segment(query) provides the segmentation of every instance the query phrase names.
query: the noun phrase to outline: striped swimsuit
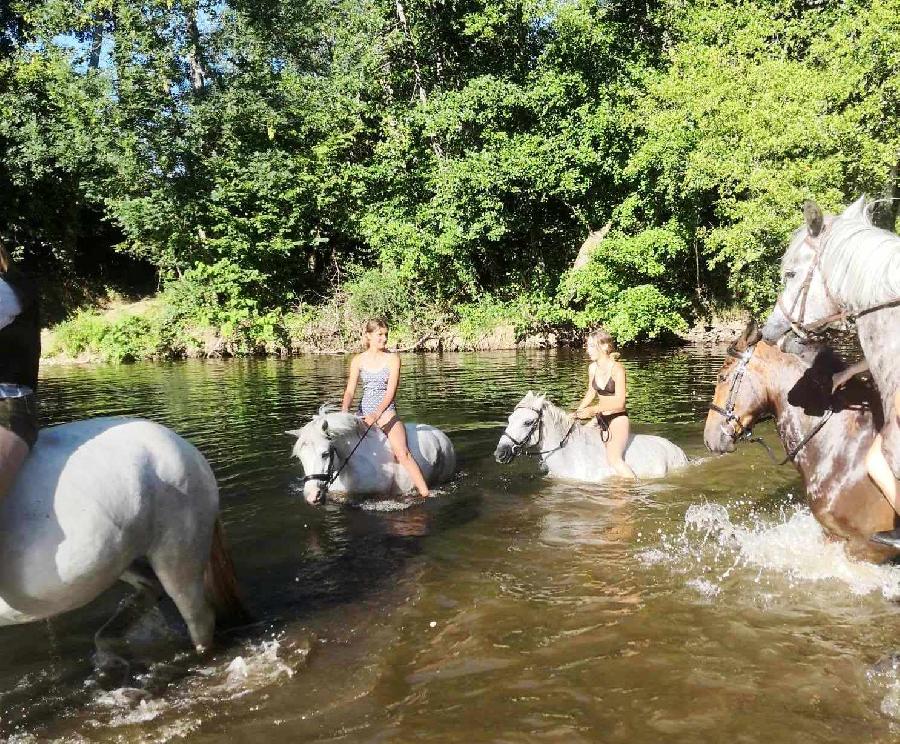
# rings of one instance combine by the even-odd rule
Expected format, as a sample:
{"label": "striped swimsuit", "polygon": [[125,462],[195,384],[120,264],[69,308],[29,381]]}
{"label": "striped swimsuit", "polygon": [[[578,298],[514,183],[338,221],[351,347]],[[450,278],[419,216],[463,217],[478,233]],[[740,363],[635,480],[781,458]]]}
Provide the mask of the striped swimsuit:
{"label": "striped swimsuit", "polygon": [[[378,370],[370,371],[360,367],[360,375],[364,385],[364,391],[358,407],[357,415],[365,416],[375,412],[383,401],[387,391],[390,374],[390,369],[386,366]],[[386,410],[391,411],[397,410],[393,400]]]}

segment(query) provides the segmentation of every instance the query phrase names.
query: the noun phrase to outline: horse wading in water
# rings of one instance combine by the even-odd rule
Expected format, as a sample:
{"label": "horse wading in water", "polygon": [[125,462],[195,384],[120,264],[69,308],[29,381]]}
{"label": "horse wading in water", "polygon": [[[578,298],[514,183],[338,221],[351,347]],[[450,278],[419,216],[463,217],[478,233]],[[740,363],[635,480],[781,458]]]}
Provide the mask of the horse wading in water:
{"label": "horse wading in water", "polygon": [[[900,470],[900,236],[875,227],[870,220],[865,199],[860,198],[837,217],[825,217],[813,202],[804,204],[805,225],[795,232],[782,261],[783,287],[774,309],[762,331],[764,340],[775,342],[791,331],[803,341],[828,328],[840,328],[855,323],[860,343],[881,400],[886,422],[865,457],[868,472],[897,511]],[[889,534],[879,534],[876,539],[900,548],[900,530]]]}
{"label": "horse wading in water", "polygon": [[[304,469],[303,490],[305,500],[311,504],[323,503],[329,491],[345,494],[374,495],[398,495],[414,489],[415,485],[408,471],[397,462],[387,437],[378,426],[369,426],[356,416],[323,406],[314,418],[301,429],[286,432],[297,437],[292,454],[299,459]],[[432,486],[447,480],[455,473],[456,458],[453,446],[446,434],[435,427],[423,424],[405,423],[407,446],[428,485]]]}
{"label": "horse wading in water", "polygon": [[811,347],[801,356],[786,353],[760,340],[760,333],[752,322],[729,350],[729,355],[718,375],[718,381],[704,430],[704,443],[715,453],[733,452],[739,439],[749,438],[754,423],[771,415],[787,455],[801,473],[812,513],[830,535],[846,540],[849,555],[879,562],[898,554],[897,550],[868,541],[873,531],[891,529],[896,514],[867,474],[864,460],[881,422],[880,401],[870,386],[856,379],[832,394],[832,377],[846,366],[838,355],[826,347]]}
{"label": "horse wading in water", "polygon": [[[589,482],[600,482],[617,474],[606,459],[605,449],[601,428],[580,425],[577,420],[542,396],[529,391],[509,416],[509,422],[498,443],[495,452],[497,462],[505,464],[511,462],[517,455],[533,450],[551,476]],[[624,452],[624,460],[637,477],[661,477],[688,464],[688,458],[677,445],[659,436],[630,434]]]}
{"label": "horse wading in water", "polygon": [[13,625],[48,618],[84,605],[121,579],[138,591],[96,635],[98,651],[113,649],[118,639],[110,634],[126,630],[165,593],[171,597],[185,622],[198,654],[211,647],[216,618],[240,621],[245,616],[237,595],[233,567],[224,545],[218,514],[218,486],[207,460],[194,446],[166,427],[145,420],[125,418],[97,418],[42,429],[12,488],[0,504],[0,625]]}

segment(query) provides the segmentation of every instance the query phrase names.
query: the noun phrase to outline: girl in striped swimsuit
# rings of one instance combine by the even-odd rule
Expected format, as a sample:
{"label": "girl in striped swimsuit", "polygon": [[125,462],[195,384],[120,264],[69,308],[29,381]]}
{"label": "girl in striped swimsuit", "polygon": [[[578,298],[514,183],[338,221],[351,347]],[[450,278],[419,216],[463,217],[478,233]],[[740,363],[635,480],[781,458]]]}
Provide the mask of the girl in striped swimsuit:
{"label": "girl in striped swimsuit", "polygon": [[430,493],[422,473],[408,449],[405,427],[396,415],[395,397],[399,381],[400,369],[400,355],[386,352],[388,329],[384,321],[374,318],[366,323],[364,334],[365,351],[355,356],[352,361],[348,380],[342,402],[342,410],[348,413],[353,400],[358,380],[362,379],[364,390],[357,412],[368,425],[378,424],[386,434],[396,459],[407,471],[421,496],[427,497]]}

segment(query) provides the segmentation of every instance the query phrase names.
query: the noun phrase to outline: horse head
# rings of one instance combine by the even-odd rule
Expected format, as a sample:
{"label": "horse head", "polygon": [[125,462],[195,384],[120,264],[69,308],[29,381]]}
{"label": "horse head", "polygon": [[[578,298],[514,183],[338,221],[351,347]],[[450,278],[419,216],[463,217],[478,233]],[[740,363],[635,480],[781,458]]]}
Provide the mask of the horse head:
{"label": "horse head", "polygon": [[741,335],[728,349],[728,356],[718,374],[717,383],[704,430],[704,442],[710,451],[720,453],[734,451],[737,439],[749,434],[754,422],[765,405],[768,397],[765,385],[761,384],[760,377],[764,374],[758,363],[754,364],[756,348],[762,336],[755,322],[751,320]]}
{"label": "horse head", "polygon": [[546,403],[545,397],[529,391],[512,412],[508,418],[508,425],[501,435],[494,453],[496,462],[504,464],[509,463],[519,454],[530,447],[539,446],[542,436],[542,424],[544,407]]}
{"label": "horse head", "polygon": [[324,504],[329,489],[343,461],[344,451],[344,443],[348,435],[358,430],[358,420],[352,415],[336,411],[333,407],[323,406],[310,422],[301,429],[289,431],[285,433],[298,437],[291,454],[301,461],[305,475],[303,479],[303,495],[308,504]]}
{"label": "horse head", "polygon": [[781,288],[776,304],[762,330],[763,339],[774,344],[791,332],[802,342],[806,342],[811,335],[843,321],[845,309],[827,283],[822,260],[839,220],[845,222],[865,216],[866,200],[862,197],[837,218],[826,217],[814,201],[806,201],[803,206],[804,223],[793,235],[781,263]]}

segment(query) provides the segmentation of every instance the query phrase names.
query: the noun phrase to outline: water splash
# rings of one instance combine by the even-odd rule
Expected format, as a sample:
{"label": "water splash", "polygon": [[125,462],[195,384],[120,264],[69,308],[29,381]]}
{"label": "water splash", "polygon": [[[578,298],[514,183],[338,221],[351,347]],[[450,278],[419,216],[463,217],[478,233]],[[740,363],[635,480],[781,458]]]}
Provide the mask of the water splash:
{"label": "water splash", "polygon": [[862,562],[849,557],[842,542],[829,540],[807,507],[784,507],[776,515],[759,513],[751,509],[743,523],[736,523],[731,516],[747,509],[747,502],[738,501],[727,506],[714,503],[693,504],[686,511],[683,530],[675,535],[660,533],[660,545],[640,551],[638,558],[647,565],[666,564],[677,572],[692,575],[687,584],[708,598],[717,596],[727,580],[737,573],[752,571],[750,577],[757,583],[771,581],[786,582],[791,587],[825,581],[838,581],[853,595],[880,594],[890,600],[900,599],[900,567]]}

